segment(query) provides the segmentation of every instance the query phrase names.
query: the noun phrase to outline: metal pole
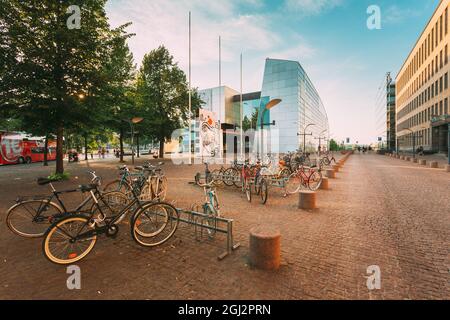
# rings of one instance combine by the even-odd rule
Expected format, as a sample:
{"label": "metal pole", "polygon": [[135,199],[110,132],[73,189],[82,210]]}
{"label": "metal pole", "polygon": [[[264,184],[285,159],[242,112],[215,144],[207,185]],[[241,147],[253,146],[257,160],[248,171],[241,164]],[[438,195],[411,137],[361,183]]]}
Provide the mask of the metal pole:
{"label": "metal pole", "polygon": [[189,124],[188,133],[188,138],[189,142],[188,146],[189,150],[188,149],[189,160],[189,164],[191,163],[191,159],[192,153],[191,155],[192,145],[191,124],[191,114],[192,102],[192,98],[191,87],[192,89],[191,82],[191,13],[189,10],[189,65],[188,69],[189,75],[189,115],[188,120]]}
{"label": "metal pole", "polygon": [[130,123],[131,131],[131,145],[132,159],[132,163],[134,166],[134,129],[132,121],[128,122]]}
{"label": "metal pole", "polygon": [[221,84],[222,86],[221,77],[221,36],[219,36],[219,108],[218,112],[219,132],[219,142],[220,144],[219,153],[222,158],[222,156],[223,140],[222,142],[223,136],[221,130],[221,115],[222,95],[222,91]]}
{"label": "metal pole", "polygon": [[243,65],[242,54],[241,52],[240,59],[240,148],[241,160],[245,159],[243,157]]}
{"label": "metal pole", "polygon": [[261,152],[260,159],[262,162],[263,156],[263,135],[264,125],[264,121],[263,123],[264,119],[263,117],[264,115],[264,110],[266,109],[263,109],[262,113],[261,111],[261,119],[260,117],[261,125],[261,146],[260,150]]}
{"label": "metal pole", "polygon": [[140,158],[140,151],[139,136],[139,132],[137,132],[136,135],[137,152],[137,158]]}

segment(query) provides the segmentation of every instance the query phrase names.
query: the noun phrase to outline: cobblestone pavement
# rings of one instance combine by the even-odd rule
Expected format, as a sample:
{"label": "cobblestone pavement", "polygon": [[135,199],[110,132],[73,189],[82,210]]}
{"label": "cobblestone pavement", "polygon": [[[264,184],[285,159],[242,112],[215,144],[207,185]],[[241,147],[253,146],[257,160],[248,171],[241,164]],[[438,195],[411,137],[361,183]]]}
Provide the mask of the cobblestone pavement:
{"label": "cobblestone pavement", "polygon": [[[249,204],[239,190],[231,188],[218,189],[222,214],[235,220],[235,236],[242,246],[221,262],[216,259],[225,246],[224,237],[218,236],[215,240],[195,239],[192,227],[182,226],[168,243],[153,249],[139,247],[130,237],[128,225],[122,224],[117,239],[100,238],[91,254],[77,265],[81,268],[82,290],[67,290],[66,285],[66,267],[51,264],[42,256],[40,239],[23,239],[12,234],[5,226],[5,212],[18,194],[46,193],[46,187],[38,187],[34,182],[37,177],[51,170],[38,165],[0,168],[0,298],[19,299],[261,299],[450,299],[449,273],[450,261],[450,173],[378,155],[355,155],[350,157],[336,179],[330,181],[331,190],[318,192],[318,209],[311,211],[297,210],[297,197],[283,198],[280,190],[272,188],[267,205],[263,206],[257,202]],[[276,273],[251,269],[247,262],[249,230],[259,224],[268,224],[280,229],[282,236],[282,266]],[[174,166],[168,163],[166,169],[170,184],[169,197],[179,207],[186,207],[203,199],[202,190],[188,183],[201,166]],[[367,266],[378,265],[381,269],[381,289],[369,291],[366,285]],[[97,162],[89,165],[108,180],[114,176],[116,163]],[[85,176],[86,164],[71,164],[67,170],[81,182]],[[74,182],[61,183],[61,188]]]}

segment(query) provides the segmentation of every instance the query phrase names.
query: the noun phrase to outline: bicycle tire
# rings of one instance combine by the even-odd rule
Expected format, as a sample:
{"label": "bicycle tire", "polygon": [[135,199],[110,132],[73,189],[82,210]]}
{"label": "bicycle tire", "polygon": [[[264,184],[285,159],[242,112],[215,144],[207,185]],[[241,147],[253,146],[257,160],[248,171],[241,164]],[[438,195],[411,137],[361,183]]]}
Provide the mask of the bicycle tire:
{"label": "bicycle tire", "polygon": [[[160,202],[145,204],[136,210],[131,219],[131,232],[133,240],[142,246],[148,247],[152,247],[160,245],[164,243],[170,239],[176,231],[179,223],[179,214],[176,208],[167,203]],[[154,220],[149,223],[163,223],[158,227],[150,226],[150,231],[149,231],[143,227],[143,220],[147,218],[149,220]],[[163,218],[158,221],[158,217]]]}
{"label": "bicycle tire", "polygon": [[268,184],[266,180],[267,179],[262,179],[260,183],[260,194],[261,202],[262,204],[266,204],[268,197]]}
{"label": "bicycle tire", "polygon": [[[80,215],[72,215],[74,216],[69,216],[53,223],[47,230],[42,243],[42,249],[45,257],[50,261],[56,264],[62,265],[71,264],[81,260],[85,257],[91,252],[95,245],[97,240],[97,236],[95,235],[90,238],[91,241],[83,252],[79,254],[72,252],[67,255],[67,260],[62,257],[57,258],[50,248],[50,240],[52,239],[53,235],[57,236],[57,229],[60,235],[63,228],[62,226],[70,223],[77,222],[81,225],[85,227],[92,228],[89,224],[90,218]],[[67,248],[75,249],[75,247],[80,248],[80,246],[76,241],[72,242],[68,239],[69,244],[64,247]],[[79,229],[71,227],[72,228],[66,230],[68,234],[71,231],[78,230],[79,233],[82,229],[80,227]],[[57,243],[61,243],[61,241],[57,241]]]}
{"label": "bicycle tire", "polygon": [[[11,231],[17,235],[27,238],[36,238],[44,236],[45,233],[52,222],[50,217],[64,213],[62,208],[57,204],[53,202],[46,200],[25,200],[14,205],[8,209],[6,216],[6,222],[7,226]],[[35,224],[33,221],[35,217],[30,218],[31,225],[37,226],[37,229],[43,229],[32,233],[28,232],[14,226],[15,223],[13,222],[14,218],[20,208],[32,203],[39,204],[39,208],[41,208],[41,205],[45,203],[45,202],[54,209],[54,214],[48,215],[46,220],[44,216],[42,223],[36,222]],[[39,225],[42,225],[42,228],[39,228]],[[31,211],[27,210],[28,214]]]}

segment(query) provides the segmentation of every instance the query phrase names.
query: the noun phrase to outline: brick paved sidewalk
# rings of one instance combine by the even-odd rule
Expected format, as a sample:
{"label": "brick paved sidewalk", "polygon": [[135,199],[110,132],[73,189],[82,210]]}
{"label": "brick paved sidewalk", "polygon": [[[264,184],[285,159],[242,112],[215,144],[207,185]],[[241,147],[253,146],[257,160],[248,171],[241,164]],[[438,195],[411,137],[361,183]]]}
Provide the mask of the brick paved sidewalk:
{"label": "brick paved sidewalk", "polygon": [[[223,251],[224,237],[219,237],[212,241],[205,238],[196,240],[191,227],[182,226],[170,242],[158,248],[151,249],[138,247],[130,238],[128,224],[122,224],[117,239],[101,238],[91,254],[79,264],[82,274],[82,290],[70,291],[66,288],[66,268],[48,263],[41,253],[41,240],[22,239],[11,234],[4,225],[4,212],[18,193],[42,193],[43,189],[35,186],[34,180],[42,169],[21,170],[20,180],[14,180],[14,174],[0,171],[0,298],[20,299],[261,299],[450,299],[449,277],[450,201],[448,192],[450,185],[449,175],[439,170],[415,167],[408,163],[377,155],[355,155],[351,156],[335,180],[330,181],[331,191],[319,191],[318,198],[319,209],[309,212],[296,209],[297,197],[283,198],[280,190],[271,188],[267,206],[256,203],[249,204],[237,188],[218,189],[222,215],[235,219],[235,235],[242,247],[220,263],[216,257]],[[250,269],[247,262],[249,229],[258,224],[269,224],[280,229],[282,236],[282,266],[276,273]],[[169,178],[169,198],[177,201],[178,207],[189,207],[193,202],[202,201],[202,190],[187,183],[202,166],[174,166],[167,164],[165,169]],[[381,290],[369,291],[366,285],[366,270],[369,265],[378,265],[381,269]],[[116,163],[107,164],[98,162],[89,165],[108,180],[114,176]],[[80,164],[69,168],[83,180],[85,166]]]}

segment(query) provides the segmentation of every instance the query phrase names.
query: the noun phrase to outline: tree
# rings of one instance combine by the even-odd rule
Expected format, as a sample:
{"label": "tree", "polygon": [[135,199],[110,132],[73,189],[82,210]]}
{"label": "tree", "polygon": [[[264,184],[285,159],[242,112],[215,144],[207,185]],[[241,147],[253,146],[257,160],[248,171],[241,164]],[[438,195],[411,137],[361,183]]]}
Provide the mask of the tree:
{"label": "tree", "polygon": [[340,149],[339,145],[338,144],[334,139],[330,139],[330,143],[329,141],[330,147],[330,151],[339,151]]}
{"label": "tree", "polygon": [[110,30],[104,8],[107,0],[74,0],[69,3],[81,7],[81,29],[69,29],[67,22],[72,13],[67,11],[69,6],[66,1],[44,0],[39,1],[1,0],[0,23],[1,53],[7,55],[2,57],[0,83],[0,108],[15,113],[30,133],[55,133],[57,141],[57,151],[56,174],[62,174],[64,170],[63,161],[63,137],[66,130],[81,130],[94,120],[102,109],[95,104],[109,81],[108,75],[103,67],[111,52],[112,40],[116,34]]}
{"label": "tree", "polygon": [[[187,126],[189,117],[188,102],[188,96],[189,92],[185,74],[174,61],[168,50],[163,46],[161,46],[145,55],[137,76],[136,99],[137,110],[145,116],[145,126],[140,126],[147,136],[156,138],[159,142],[160,146],[160,157],[164,156],[164,144],[166,140],[171,138],[172,132],[177,129]],[[192,95],[192,113],[196,113],[201,103],[197,90],[193,90]]]}

